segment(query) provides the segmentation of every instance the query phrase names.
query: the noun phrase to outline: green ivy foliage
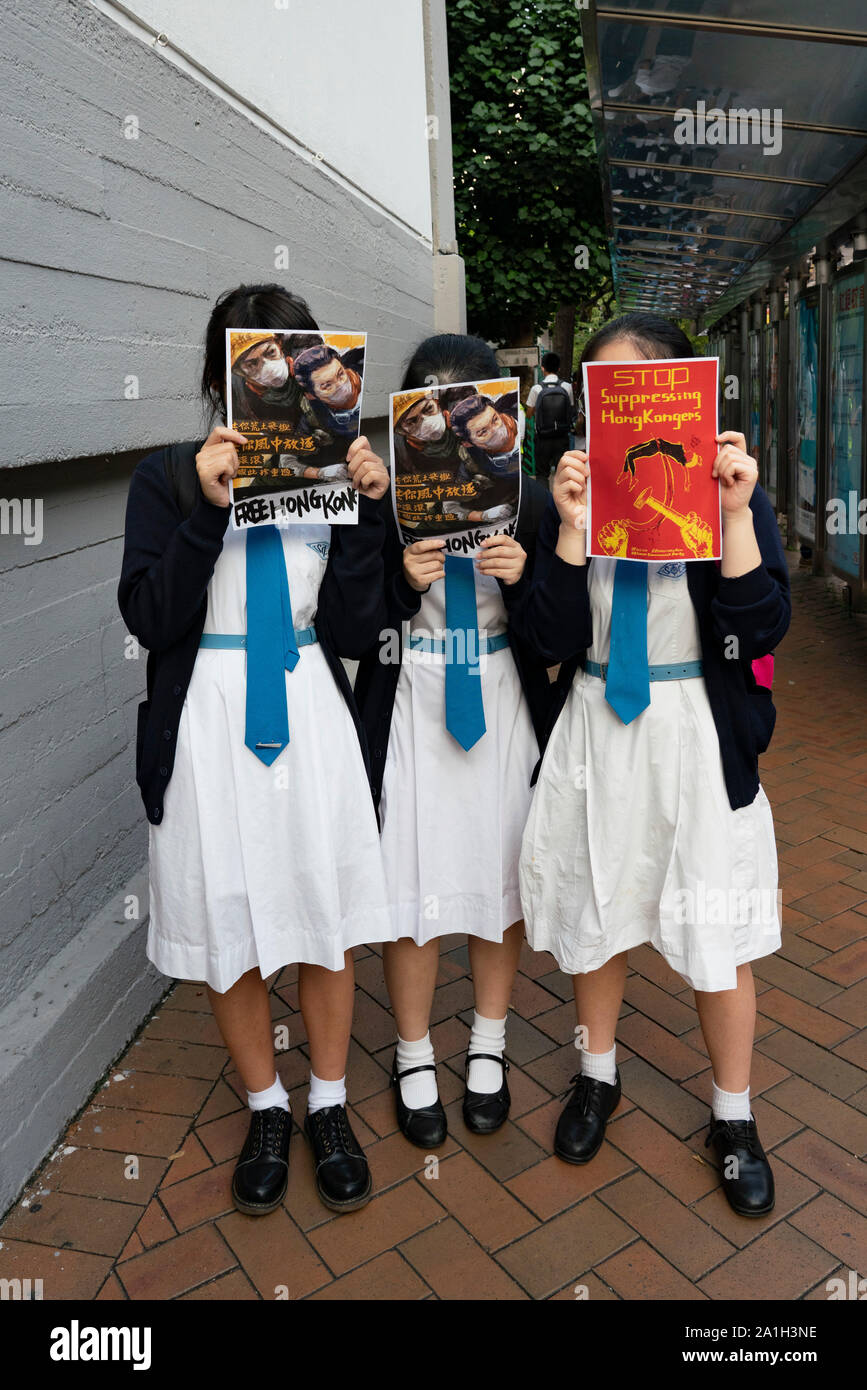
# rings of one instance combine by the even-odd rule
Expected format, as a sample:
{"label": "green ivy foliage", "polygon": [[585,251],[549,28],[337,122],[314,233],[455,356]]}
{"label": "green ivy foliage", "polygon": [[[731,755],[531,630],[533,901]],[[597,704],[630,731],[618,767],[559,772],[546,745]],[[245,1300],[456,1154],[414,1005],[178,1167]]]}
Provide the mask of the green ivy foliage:
{"label": "green ivy foliage", "polygon": [[[600,300],[611,305],[612,286],[600,183],[585,74],[579,10],[573,0],[448,0],[449,43],[456,211],[459,248],[466,261],[469,330],[502,345],[519,335],[548,329],[560,304],[577,304],[582,317]],[[587,246],[588,268],[575,268],[577,247]]]}

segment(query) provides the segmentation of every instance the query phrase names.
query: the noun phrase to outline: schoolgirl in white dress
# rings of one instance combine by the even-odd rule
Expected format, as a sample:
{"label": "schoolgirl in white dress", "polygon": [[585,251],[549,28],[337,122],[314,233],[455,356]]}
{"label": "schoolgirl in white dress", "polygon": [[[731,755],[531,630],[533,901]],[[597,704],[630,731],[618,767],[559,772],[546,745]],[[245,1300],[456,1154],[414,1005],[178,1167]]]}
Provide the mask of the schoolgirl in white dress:
{"label": "schoolgirl in white dress", "polygon": [[[757,754],[769,738],[770,696],[756,688],[750,661],[768,653],[784,634],[789,620],[788,575],[773,512],[757,483],[757,464],[746,455],[744,437],[730,432],[718,436],[723,525],[722,562],[646,564],[646,653],[629,649],[622,670],[646,660],[651,670],[648,705],[625,720],[610,701],[613,601],[618,560],[586,558],[584,520],[586,479],[594,464],[584,451],[566,454],[557,472],[550,511],[540,534],[536,579],[514,621],[548,658],[572,662],[574,677],[547,745],[521,851],[521,889],[528,939],[535,949],[548,950],[574,979],[581,1064],[574,1091],[558,1122],[554,1152],[571,1163],[589,1162],[603,1141],[606,1122],[621,1097],[614,1045],[629,948],[648,943],[692,986],[714,1076],[709,1142],[720,1160],[725,1194],[736,1212],[764,1215],[774,1204],[773,1178],[750,1112],[749,1081],[756,999],[749,962],[778,949],[777,863],[771,810],[756,771]],[[680,330],[653,315],[630,313],[601,330],[585,348],[585,362],[692,356],[691,343]]]}
{"label": "schoolgirl in white dress", "polygon": [[[544,665],[509,632],[509,607],[529,578],[527,551],[534,548],[536,524],[548,497],[527,478],[516,536],[487,541],[475,568],[475,594],[478,628],[489,649],[480,660],[485,733],[466,749],[445,725],[446,660],[443,635],[449,629],[442,541],[431,537],[402,549],[393,526],[385,564],[390,630],[399,631],[402,659],[398,668],[383,662],[379,645],[363,660],[355,688],[374,762],[374,783],[381,786],[382,851],[396,940],[387,942],[383,951],[385,975],[398,1028],[393,1074],[399,1126],[408,1139],[427,1149],[446,1139],[446,1118],[439,1098],[429,1024],[442,937],[456,934],[467,938],[476,1009],[468,1044],[464,1121],[477,1133],[493,1132],[507,1119],[510,1100],[505,1073],[506,1017],[523,936],[518,878],[518,856],[540,747],[533,721],[541,723],[551,697]],[[439,335],[421,344],[408,368],[404,391],[435,378],[440,386],[500,376],[496,358],[484,342],[456,335]],[[408,435],[409,467],[424,470],[426,444],[437,464],[461,447],[446,431],[443,415],[422,410]]]}
{"label": "schoolgirl in white dress", "polygon": [[[203,445],[174,446],[143,459],[131,482],[119,599],[128,628],[148,649],[148,699],[140,709],[137,774],[150,821],[150,918],[147,955],[165,975],[205,982],[222,1037],[248,1092],[251,1124],[232,1182],[238,1209],[255,1216],[274,1210],[286,1192],[291,1121],[287,1092],[277,1074],[266,978],[288,963],[298,962],[300,1003],[310,1047],[311,1078],[305,1129],[313,1150],[319,1194],[332,1210],[349,1211],[370,1199],[371,1173],[346,1116],[345,1072],[354,996],[352,947],[391,935],[376,819],[355,704],[340,657],[359,657],[383,621],[381,556],[384,530],[379,503],[389,477],[362,437],[348,449],[348,470],[360,494],[358,526],[286,525],[265,537],[269,560],[264,574],[251,568],[251,550],[263,537],[231,528],[228,483],[237,470],[239,432],[217,425]],[[268,329],[316,329],[306,304],[277,286],[243,286],[218,300],[208,327],[202,389],[224,412],[225,329],[249,329],[233,371],[243,375],[248,393],[265,392],[290,421],[293,401],[282,344]],[[256,584],[256,603],[275,601],[283,622],[264,622],[265,645],[277,643],[276,679],[268,689],[288,715],[289,744],[258,742],[247,724],[249,655],[235,638],[250,643],[250,575]],[[285,569],[292,618],[282,597],[281,567]],[[284,651],[284,639],[293,627],[297,654]]]}
{"label": "schoolgirl in white dress", "polygon": [[[356,730],[319,643],[302,648],[296,668],[286,675],[290,744],[280,761],[269,767],[253,757],[244,742],[246,688],[243,652],[205,647],[198,654],[181,716],[176,754],[161,824],[149,826],[150,914],[147,955],[162,973],[178,979],[202,980],[223,995],[250,969],[267,978],[288,963],[297,961],[341,973],[345,956],[354,946],[383,939],[389,930],[375,816]],[[295,629],[312,630],[332,540],[329,524],[280,526]],[[208,590],[208,608],[202,636],[246,632],[245,563],[247,533],[228,526]]]}

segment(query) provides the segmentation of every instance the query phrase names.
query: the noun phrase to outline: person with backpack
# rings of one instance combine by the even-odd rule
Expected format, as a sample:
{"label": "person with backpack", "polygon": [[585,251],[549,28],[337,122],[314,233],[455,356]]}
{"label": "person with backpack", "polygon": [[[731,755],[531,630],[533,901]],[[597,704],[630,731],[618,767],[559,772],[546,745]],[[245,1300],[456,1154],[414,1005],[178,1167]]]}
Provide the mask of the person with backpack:
{"label": "person with backpack", "polygon": [[[237,474],[241,433],[218,423],[205,439],[149,453],[134,470],[128,498],[119,603],[126,626],[147,650],[147,697],[137,712],[137,776],[149,823],[150,914],[147,956],[166,976],[205,982],[216,1021],[247,1096],[251,1123],[232,1181],[233,1202],[244,1213],[261,1216],[279,1206],[287,1190],[291,1116],[287,1091],[277,1073],[266,978],[287,964],[298,963],[300,1006],[310,1048],[310,1088],[304,1129],[313,1152],[318,1192],[325,1205],[340,1213],[365,1205],[372,1187],[368,1165],[347,1116],[345,1077],[354,999],[353,947],[392,935],[362,729],[341,657],[360,658],[386,622],[382,566],[384,520],[378,501],[388,489],[388,474],[363,437],[348,446],[348,472],[360,495],[357,525],[264,525],[237,531],[230,525],[229,480]],[[207,328],[202,390],[207,407],[225,422],[225,329],[317,329],[306,303],[275,284],[239,287],[218,299]]]}
{"label": "person with backpack", "polygon": [[542,356],[543,381],[532,386],[526,402],[526,417],[534,419],[534,449],[536,478],[547,481],[569,446],[574,414],[574,401],[572,386],[559,378],[560,356],[553,351]]}
{"label": "person with backpack", "polygon": [[[392,1072],[398,1126],[408,1141],[429,1151],[447,1140],[447,1119],[439,1095],[430,1020],[443,936],[466,935],[475,1004],[465,1057],[464,1124],[475,1134],[493,1133],[507,1121],[510,1104],[505,1053],[508,1010],[523,938],[518,881],[518,856],[531,796],[531,782],[552,698],[546,666],[511,630],[509,615],[531,577],[536,533],[548,499],[547,490],[524,476],[514,535],[488,536],[475,558],[444,554],[444,540],[436,535],[402,547],[396,523],[389,524],[384,559],[388,619],[378,640],[361,661],[354,691],[367,732],[382,830],[382,852],[395,929],[383,948],[383,965],[397,1032]],[[439,334],[422,342],[408,365],[402,389],[408,393],[435,379],[440,387],[501,377],[495,354],[483,340],[463,335]],[[463,400],[472,412],[480,398],[472,390]],[[479,654],[476,664],[460,658],[461,651]],[[477,419],[497,414],[486,406]],[[513,444],[518,426],[505,432]]]}

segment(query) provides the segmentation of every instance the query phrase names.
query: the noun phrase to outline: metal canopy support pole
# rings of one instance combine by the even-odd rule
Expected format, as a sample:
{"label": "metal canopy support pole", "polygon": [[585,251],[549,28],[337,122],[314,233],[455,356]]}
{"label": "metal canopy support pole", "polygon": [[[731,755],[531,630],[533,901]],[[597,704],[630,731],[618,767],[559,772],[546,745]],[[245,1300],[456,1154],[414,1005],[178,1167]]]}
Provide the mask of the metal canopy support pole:
{"label": "metal canopy support pole", "polygon": [[740,409],[739,415],[740,421],[739,430],[748,440],[749,434],[749,379],[750,369],[749,346],[749,326],[750,322],[749,305],[745,302],[740,306],[739,313],[740,364],[739,381]]}
{"label": "metal canopy support pole", "polygon": [[[776,341],[777,370],[775,387],[771,378],[771,360],[766,363],[768,408],[765,419],[770,422],[775,408],[777,433],[776,444],[776,510],[778,514],[787,513],[788,499],[788,471],[786,465],[786,447],[788,436],[786,408],[788,397],[787,368],[788,356],[785,332],[784,295],[784,281],[778,277],[772,284],[769,295],[769,321],[771,329],[769,341]],[[770,463],[770,437],[766,443],[767,456]]]}
{"label": "metal canopy support pole", "polygon": [[737,395],[727,400],[726,420],[727,428],[739,430],[741,426],[742,408],[741,404],[743,376],[743,365],[739,316],[736,310],[727,315],[727,332],[729,348],[728,359],[728,375],[733,378]]}
{"label": "metal canopy support pole", "polygon": [[733,347],[730,320],[726,317],[720,321],[718,327],[720,338],[720,367],[721,381],[720,385],[721,403],[720,412],[721,430],[726,430],[730,428],[731,406],[727,396],[727,380],[732,375]]}
{"label": "metal canopy support pole", "polygon": [[[757,394],[758,402],[757,441],[756,454],[759,467],[759,482],[767,490],[768,479],[767,461],[765,455],[766,436],[765,421],[766,374],[765,367],[765,308],[767,288],[763,287],[751,297],[750,312],[750,338],[755,335],[757,347],[758,387]],[[748,339],[749,421],[751,426],[751,409],[753,401],[752,356]],[[747,436],[747,451],[752,453],[753,443],[748,431]]]}
{"label": "metal canopy support pole", "polygon": [[786,507],[788,540],[789,548],[793,548],[797,531],[797,515],[799,464],[798,375],[800,357],[799,328],[799,302],[803,281],[796,267],[791,271],[787,284],[788,308],[788,320],[785,334],[788,348],[786,430]]}
{"label": "metal canopy support pole", "polygon": [[[863,333],[864,341],[864,355],[862,369],[862,398],[861,463],[860,498],[867,497],[867,416],[864,411],[864,392],[867,385],[867,331]],[[854,595],[855,606],[860,610],[867,608],[867,541],[862,534],[860,540],[860,569],[858,590]],[[853,248],[855,259],[862,262],[867,254],[867,210],[858,214],[853,231]]]}
{"label": "metal canopy support pole", "polygon": [[817,249],[815,265],[819,295],[818,318],[817,431],[816,501],[815,543],[813,561],[813,572],[821,575],[825,571],[826,504],[829,493],[831,441],[831,387],[832,353],[831,349],[832,261],[828,245],[823,241]]}

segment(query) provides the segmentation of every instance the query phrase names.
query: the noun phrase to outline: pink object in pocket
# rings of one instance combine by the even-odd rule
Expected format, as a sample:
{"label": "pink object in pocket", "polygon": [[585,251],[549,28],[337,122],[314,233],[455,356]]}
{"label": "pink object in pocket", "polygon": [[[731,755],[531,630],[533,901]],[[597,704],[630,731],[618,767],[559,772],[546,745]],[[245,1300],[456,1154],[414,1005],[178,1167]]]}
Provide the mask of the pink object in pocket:
{"label": "pink object in pocket", "polygon": [[753,660],[752,665],[753,674],[757,684],[766,688],[771,689],[773,685],[774,665],[774,658],[773,653]]}

